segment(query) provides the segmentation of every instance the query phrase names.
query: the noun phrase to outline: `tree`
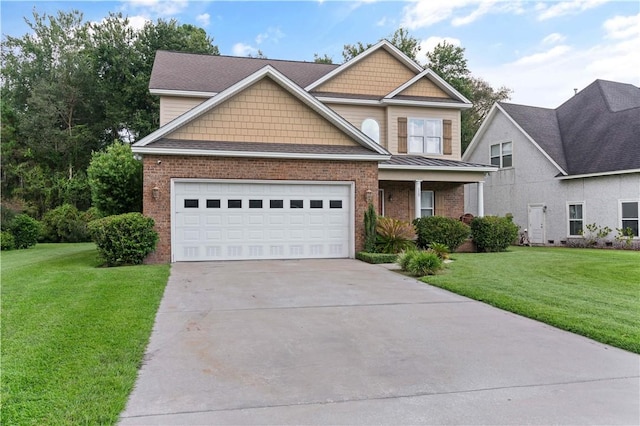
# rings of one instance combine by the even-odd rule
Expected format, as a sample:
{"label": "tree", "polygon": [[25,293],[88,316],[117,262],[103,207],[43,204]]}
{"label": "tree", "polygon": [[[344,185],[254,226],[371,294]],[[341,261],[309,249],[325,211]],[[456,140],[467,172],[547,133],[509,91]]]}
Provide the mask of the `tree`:
{"label": "tree", "polygon": [[427,66],[472,102],[472,108],[463,111],[461,115],[461,128],[462,152],[464,152],[495,102],[504,101],[510,98],[511,89],[502,86],[496,89],[483,79],[471,76],[464,53],[465,49],[445,41],[440,43],[431,51],[426,53],[427,61]]}
{"label": "tree", "polygon": [[314,62],[316,63],[333,64],[333,59],[326,54],[325,54],[322,56],[316,53],[314,53]]}
{"label": "tree", "polygon": [[[416,60],[417,55],[420,50],[419,41],[415,38],[411,36],[407,30],[403,28],[400,28],[388,37],[388,41],[404,53],[411,59]],[[360,41],[355,44],[345,44],[343,50],[343,57],[345,62],[351,59],[373,46],[371,43],[364,44]]]}
{"label": "tree", "polygon": [[142,164],[134,158],[130,146],[120,142],[116,141],[103,152],[94,153],[87,171],[93,204],[102,214],[106,216],[132,212],[140,212],[142,208]]}

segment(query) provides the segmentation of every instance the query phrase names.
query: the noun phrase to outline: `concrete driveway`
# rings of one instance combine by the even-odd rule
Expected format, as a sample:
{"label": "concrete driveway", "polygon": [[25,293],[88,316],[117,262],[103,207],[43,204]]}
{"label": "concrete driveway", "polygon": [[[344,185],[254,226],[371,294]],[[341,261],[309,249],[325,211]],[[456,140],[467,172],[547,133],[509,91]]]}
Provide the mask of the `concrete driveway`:
{"label": "concrete driveway", "polygon": [[136,387],[121,418],[121,425],[150,424],[634,424],[640,423],[640,357],[482,304],[426,285],[378,266],[351,260],[306,260],[191,263],[174,264]]}

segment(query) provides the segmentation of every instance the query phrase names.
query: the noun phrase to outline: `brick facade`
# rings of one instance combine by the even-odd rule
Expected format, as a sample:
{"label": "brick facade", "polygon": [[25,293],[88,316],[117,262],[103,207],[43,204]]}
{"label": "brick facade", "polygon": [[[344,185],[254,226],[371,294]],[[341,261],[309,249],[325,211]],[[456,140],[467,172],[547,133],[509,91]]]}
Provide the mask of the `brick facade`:
{"label": "brick facade", "polygon": [[[377,205],[378,173],[377,162],[347,161],[330,161],[283,159],[231,158],[211,157],[145,155],[143,159],[144,173],[143,200],[144,214],[154,219],[160,238],[156,251],[147,258],[147,263],[163,263],[171,261],[171,178],[275,180],[320,181],[355,181],[355,251],[362,250],[364,243],[363,217],[367,206],[366,195],[367,189],[372,191],[374,205]],[[153,190],[157,186],[159,196],[157,200],[153,199]]]}
{"label": "brick facade", "polygon": [[[412,221],[415,217],[414,212],[415,198],[413,181],[380,181],[379,187],[384,190],[384,199],[385,216],[407,221]],[[426,191],[430,190],[434,192],[435,214],[441,216],[455,218],[459,218],[464,212],[464,185],[460,183],[436,182],[422,182],[422,190]],[[392,199],[389,200],[390,195]]]}

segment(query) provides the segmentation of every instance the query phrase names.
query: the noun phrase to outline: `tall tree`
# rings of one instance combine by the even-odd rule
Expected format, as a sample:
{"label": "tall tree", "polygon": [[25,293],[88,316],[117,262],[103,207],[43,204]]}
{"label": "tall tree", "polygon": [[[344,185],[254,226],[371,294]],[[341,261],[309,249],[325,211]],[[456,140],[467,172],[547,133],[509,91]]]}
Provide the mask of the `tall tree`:
{"label": "tall tree", "polygon": [[[419,40],[410,35],[407,29],[400,28],[388,37],[388,41],[411,59],[416,60],[416,57],[420,50]],[[361,41],[354,44],[345,44],[343,50],[343,58],[345,62],[351,59],[373,46],[371,43],[363,44]]]}
{"label": "tall tree", "polygon": [[322,56],[316,53],[314,53],[314,62],[317,63],[329,64],[333,64],[333,62],[332,58],[325,54]]}

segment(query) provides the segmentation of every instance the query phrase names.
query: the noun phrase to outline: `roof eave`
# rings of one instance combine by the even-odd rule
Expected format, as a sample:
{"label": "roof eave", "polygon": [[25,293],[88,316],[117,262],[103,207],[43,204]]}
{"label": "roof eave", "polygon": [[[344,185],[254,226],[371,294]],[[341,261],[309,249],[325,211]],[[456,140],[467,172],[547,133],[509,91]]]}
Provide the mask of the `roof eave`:
{"label": "roof eave", "polygon": [[392,155],[370,154],[334,154],[300,153],[267,152],[251,151],[225,151],[194,149],[158,148],[143,146],[132,146],[133,153],[144,155],[146,154],[165,155],[205,156],[224,157],[266,158],[285,159],[309,159],[322,160],[345,161],[386,161],[390,159]]}
{"label": "roof eave", "polygon": [[410,100],[386,99],[379,101],[383,104],[394,105],[421,106],[425,106],[452,109],[468,109],[472,107],[471,103],[444,102],[425,101]]}
{"label": "roof eave", "polygon": [[620,170],[604,172],[591,173],[585,174],[571,175],[555,176],[559,180],[565,180],[586,178],[617,175],[640,173],[640,169],[629,169],[627,170]]}
{"label": "roof eave", "polygon": [[152,95],[167,96],[187,97],[208,98],[212,97],[218,94],[220,92],[195,91],[184,90],[164,89],[156,89],[150,88],[148,92]]}

